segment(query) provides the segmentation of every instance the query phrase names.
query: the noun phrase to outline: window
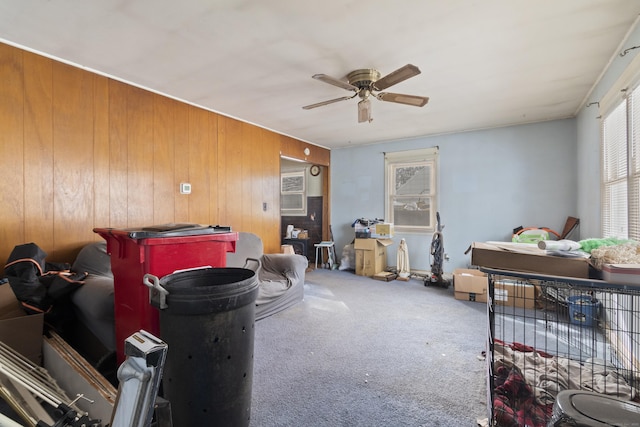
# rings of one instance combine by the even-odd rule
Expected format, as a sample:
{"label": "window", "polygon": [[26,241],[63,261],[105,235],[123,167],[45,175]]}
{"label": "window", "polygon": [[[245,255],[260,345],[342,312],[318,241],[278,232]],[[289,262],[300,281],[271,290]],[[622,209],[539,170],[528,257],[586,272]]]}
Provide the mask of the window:
{"label": "window", "polygon": [[604,97],[602,102],[604,111],[601,132],[601,193],[602,201],[601,205],[602,237],[640,240],[640,88],[638,88],[640,64],[635,61],[636,67],[632,64],[613,88],[611,92]]}
{"label": "window", "polygon": [[305,174],[305,170],[300,171],[284,172],[281,175],[281,213],[284,215],[306,215],[306,197]]}
{"label": "window", "polygon": [[392,222],[397,232],[411,232],[426,233],[435,231],[436,203],[437,148],[424,149],[390,153],[385,153],[386,196],[385,201],[385,221]]}
{"label": "window", "polygon": [[[636,56],[618,80],[600,102],[602,112],[601,135],[601,206],[602,238],[614,237],[624,239],[640,240],[640,65],[640,56]],[[618,327],[611,330],[612,335],[610,341],[620,347],[616,353],[623,355],[633,355],[640,346],[639,342],[632,334],[640,328],[640,320],[635,309],[640,303],[638,297],[624,298],[620,295],[613,295],[611,300],[603,299],[603,306],[607,319],[612,319]],[[629,316],[619,316],[618,306],[625,309]],[[620,362],[625,364],[632,363],[625,356]]]}
{"label": "window", "polygon": [[626,103],[622,102],[603,120],[602,131],[602,196],[603,200],[602,207],[602,231],[603,237],[609,237],[628,238],[628,179],[626,108]]}

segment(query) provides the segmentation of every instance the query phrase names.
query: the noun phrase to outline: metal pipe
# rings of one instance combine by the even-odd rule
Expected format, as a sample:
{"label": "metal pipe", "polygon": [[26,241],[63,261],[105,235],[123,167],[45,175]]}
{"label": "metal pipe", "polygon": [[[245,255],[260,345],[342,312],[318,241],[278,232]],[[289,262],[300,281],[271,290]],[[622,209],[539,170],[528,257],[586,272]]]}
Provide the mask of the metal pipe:
{"label": "metal pipe", "polygon": [[28,381],[8,370],[5,367],[1,362],[0,365],[0,372],[1,372],[11,379],[17,382],[42,399],[54,407],[59,407],[57,406],[62,402],[53,400],[53,397],[48,395],[40,390],[35,386]]}

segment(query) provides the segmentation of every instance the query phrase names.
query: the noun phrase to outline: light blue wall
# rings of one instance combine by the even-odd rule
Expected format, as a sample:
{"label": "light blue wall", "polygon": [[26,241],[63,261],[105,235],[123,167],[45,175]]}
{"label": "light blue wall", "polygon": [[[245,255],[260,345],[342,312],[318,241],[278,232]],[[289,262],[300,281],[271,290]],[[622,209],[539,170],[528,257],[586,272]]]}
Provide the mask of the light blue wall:
{"label": "light blue wall", "polygon": [[[366,146],[331,150],[332,209],[331,214],[334,238],[338,252],[355,237],[351,224],[356,218],[384,217],[384,152],[398,151],[436,146],[440,146],[439,189],[439,208],[444,226],[444,247],[451,260],[444,264],[445,273],[469,265],[470,257],[464,253],[472,241],[510,240],[512,229],[518,226],[547,226],[560,232],[568,215],[580,218],[579,238],[600,237],[600,122],[598,105],[581,109],[576,118],[549,122],[375,144]],[[395,266],[397,243],[403,236],[409,245],[411,269],[429,270],[431,261],[429,255],[431,235],[396,235],[394,245],[389,249],[388,263]],[[586,103],[598,102],[609,90],[640,50],[636,49],[621,57],[616,55]],[[636,27],[620,50],[640,45],[640,27]]]}
{"label": "light blue wall", "polygon": [[[573,119],[383,143],[366,146],[331,150],[332,211],[331,215],[334,238],[338,252],[355,237],[351,223],[358,218],[384,218],[384,152],[439,146],[439,209],[444,227],[444,247],[451,260],[444,264],[444,272],[451,272],[455,268],[468,266],[470,257],[464,253],[472,241],[510,240],[512,229],[518,226],[545,226],[561,231],[567,216],[576,216],[576,127]],[[411,269],[429,270],[431,262],[429,254],[432,235],[397,234],[388,252],[388,265],[396,265],[397,242],[405,238],[409,248]]]}
{"label": "light blue wall", "polygon": [[[600,113],[598,105],[592,105],[581,110],[576,119],[577,123],[577,133],[578,185],[577,189],[578,199],[577,209],[581,224],[581,236],[585,237],[601,237],[600,206],[600,123],[599,119]],[[613,59],[610,66],[588,99],[587,104],[598,102],[606,94],[640,50],[640,49],[630,51],[623,57],[617,56]],[[640,45],[640,27],[636,27],[620,51],[631,47]]]}

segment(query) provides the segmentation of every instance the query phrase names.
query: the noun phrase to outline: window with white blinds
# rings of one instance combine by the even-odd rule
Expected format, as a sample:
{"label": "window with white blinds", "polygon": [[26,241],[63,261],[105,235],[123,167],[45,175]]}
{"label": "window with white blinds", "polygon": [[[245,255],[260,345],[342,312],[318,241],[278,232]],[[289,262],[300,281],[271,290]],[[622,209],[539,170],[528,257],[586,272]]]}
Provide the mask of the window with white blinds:
{"label": "window with white blinds", "polygon": [[601,188],[602,200],[602,236],[606,238],[613,237],[627,239],[640,240],[640,92],[637,86],[632,89],[627,89],[622,92],[626,95],[604,115],[602,123],[602,142],[601,146],[602,170]]}
{"label": "window with white blinds", "polygon": [[631,141],[631,172],[630,193],[634,195],[629,198],[629,205],[630,216],[633,220],[629,222],[629,237],[635,240],[640,240],[640,85],[631,92],[628,101],[628,110],[630,131],[629,133]]}

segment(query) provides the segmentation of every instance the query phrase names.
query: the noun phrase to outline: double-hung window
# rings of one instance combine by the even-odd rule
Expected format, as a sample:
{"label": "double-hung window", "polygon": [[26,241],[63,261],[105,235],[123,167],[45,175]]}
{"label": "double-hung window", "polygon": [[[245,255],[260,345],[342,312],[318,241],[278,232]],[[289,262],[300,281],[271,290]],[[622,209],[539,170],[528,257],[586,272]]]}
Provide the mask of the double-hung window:
{"label": "double-hung window", "polygon": [[396,232],[406,232],[429,233],[435,231],[436,212],[437,208],[436,199],[437,156],[439,152],[437,148],[414,150],[389,153],[385,153],[385,178],[386,182],[385,213],[385,220],[393,223]]}
{"label": "double-hung window", "polygon": [[602,161],[601,176],[601,207],[602,237],[640,240],[640,77],[640,63],[635,60],[612,90],[602,101],[604,111],[601,130],[601,157]]}

